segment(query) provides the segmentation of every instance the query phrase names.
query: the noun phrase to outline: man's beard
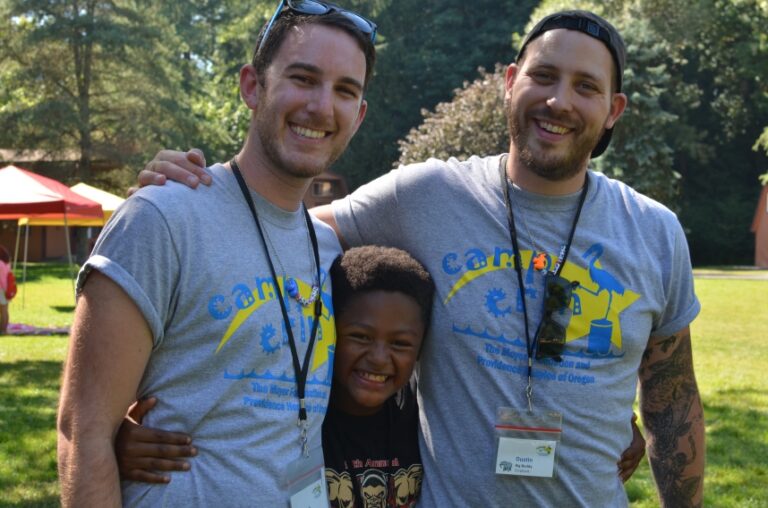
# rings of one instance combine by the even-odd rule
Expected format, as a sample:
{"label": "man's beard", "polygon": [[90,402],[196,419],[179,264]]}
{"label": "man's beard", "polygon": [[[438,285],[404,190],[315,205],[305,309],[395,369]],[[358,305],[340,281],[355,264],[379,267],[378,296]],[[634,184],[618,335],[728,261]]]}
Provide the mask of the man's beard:
{"label": "man's beard", "polygon": [[[313,178],[323,173],[343,154],[352,136],[343,143],[332,146],[331,150],[325,153],[325,160],[322,154],[318,154],[310,158],[311,162],[303,164],[293,160],[290,153],[285,153],[288,149],[280,139],[279,134],[274,125],[279,115],[273,113],[273,105],[266,100],[266,88],[262,84],[262,89],[265,93],[265,102],[256,113],[256,132],[265,155],[274,167],[284,174],[298,178]],[[298,157],[299,160],[311,157],[307,154]]]}
{"label": "man's beard", "polygon": [[[319,156],[315,157],[313,163],[301,165],[284,156],[289,154],[281,153],[280,144],[277,133],[270,123],[257,126],[257,131],[264,153],[271,162],[275,168],[279,169],[284,174],[299,178],[312,178],[319,175],[328,169],[338,158],[346,147],[346,144],[339,149],[332,152],[323,161]],[[283,151],[287,149],[283,144]]]}
{"label": "man's beard", "polygon": [[[565,122],[571,125],[577,124],[572,134],[574,138],[570,151],[563,156],[549,155],[542,150],[537,155],[529,144],[532,127],[527,126],[525,119],[518,116],[508,99],[505,105],[508,127],[511,138],[517,150],[517,156],[520,162],[533,173],[547,180],[554,181],[562,181],[573,177],[581,171],[604,132],[604,128],[593,134],[585,131],[582,123],[571,121]],[[563,118],[562,114],[559,118],[547,111],[538,113],[537,117],[551,120],[556,123]]]}

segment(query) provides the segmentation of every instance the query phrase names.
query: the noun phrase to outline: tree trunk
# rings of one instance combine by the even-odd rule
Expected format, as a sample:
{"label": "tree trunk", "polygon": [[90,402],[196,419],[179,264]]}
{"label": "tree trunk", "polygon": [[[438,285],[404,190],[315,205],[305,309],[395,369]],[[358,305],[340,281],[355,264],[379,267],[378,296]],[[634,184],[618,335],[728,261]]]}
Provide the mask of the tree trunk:
{"label": "tree trunk", "polygon": [[[72,48],[74,53],[75,71],[78,93],[79,126],[80,142],[80,157],[77,170],[77,176],[80,181],[89,182],[92,176],[93,143],[91,133],[90,88],[92,79],[93,55],[93,40],[94,20],[96,0],[87,0],[85,7],[85,11],[82,15],[83,21],[82,25],[74,24],[72,39]],[[80,14],[80,6],[78,1],[73,1],[74,15]]]}

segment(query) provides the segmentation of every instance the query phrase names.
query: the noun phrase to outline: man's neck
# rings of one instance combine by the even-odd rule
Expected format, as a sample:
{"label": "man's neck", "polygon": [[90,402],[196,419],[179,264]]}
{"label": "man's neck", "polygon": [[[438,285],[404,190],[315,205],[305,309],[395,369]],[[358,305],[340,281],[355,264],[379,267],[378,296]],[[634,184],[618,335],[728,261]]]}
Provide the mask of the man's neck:
{"label": "man's neck", "polygon": [[506,172],[509,179],[522,189],[529,192],[542,195],[557,196],[572,194],[577,192],[583,187],[587,170],[588,161],[585,161],[583,167],[577,174],[570,178],[563,180],[551,180],[543,177],[533,172],[523,163],[519,159],[514,152],[514,147],[511,147],[510,153],[507,162]]}
{"label": "man's neck", "polygon": [[261,160],[255,151],[250,149],[247,140],[245,145],[236,156],[237,164],[248,187],[279,208],[292,212],[299,209],[303,198],[312,180],[311,178],[297,178],[280,172],[265,161]]}

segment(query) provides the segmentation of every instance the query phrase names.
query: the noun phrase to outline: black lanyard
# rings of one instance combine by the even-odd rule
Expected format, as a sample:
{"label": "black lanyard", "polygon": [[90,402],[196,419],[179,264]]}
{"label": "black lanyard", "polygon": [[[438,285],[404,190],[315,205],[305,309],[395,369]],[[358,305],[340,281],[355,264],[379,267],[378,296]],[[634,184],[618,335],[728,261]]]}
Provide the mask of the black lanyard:
{"label": "black lanyard", "polygon": [[[299,402],[299,425],[302,429],[302,444],[306,455],[306,429],[305,425],[307,417],[305,398],[305,390],[310,360],[312,353],[322,309],[322,298],[318,297],[315,302],[314,309],[314,319],[310,339],[303,363],[299,363],[297,348],[286,307],[275,270],[253,200],[242,176],[237,161],[233,158],[230,163],[234,174],[254,219],[269,266],[275,290],[278,296],[284,322],[288,336],[296,379],[297,391]],[[302,204],[303,211],[311,242],[317,274],[318,287],[321,283],[321,278],[318,243],[312,221],[306,207]]]}
{"label": "black lanyard", "polygon": [[[532,373],[533,353],[535,345],[530,336],[525,291],[522,274],[521,258],[507,180],[506,167],[507,155],[500,157],[499,171],[502,189],[504,196],[511,242],[513,247],[514,265],[517,276],[520,296],[522,303],[528,360],[527,372],[528,378],[528,385],[526,389],[526,394],[529,404],[529,410],[531,409],[532,385]],[[554,274],[559,275],[567,259],[580,215],[585,200],[589,185],[589,176],[587,171],[584,184],[580,195],[578,205],[566,244],[560,250]]]}

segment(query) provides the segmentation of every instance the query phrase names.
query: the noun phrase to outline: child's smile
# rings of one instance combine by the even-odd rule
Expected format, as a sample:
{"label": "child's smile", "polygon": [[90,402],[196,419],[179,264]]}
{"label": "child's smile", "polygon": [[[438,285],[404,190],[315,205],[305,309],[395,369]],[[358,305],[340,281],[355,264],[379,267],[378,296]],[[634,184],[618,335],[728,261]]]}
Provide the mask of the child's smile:
{"label": "child's smile", "polygon": [[335,404],[346,413],[357,415],[376,413],[386,401],[408,382],[417,359],[425,328],[420,307],[414,298],[403,293],[392,291],[375,290],[361,293],[351,300],[336,318],[337,342],[335,355],[333,397]]}

